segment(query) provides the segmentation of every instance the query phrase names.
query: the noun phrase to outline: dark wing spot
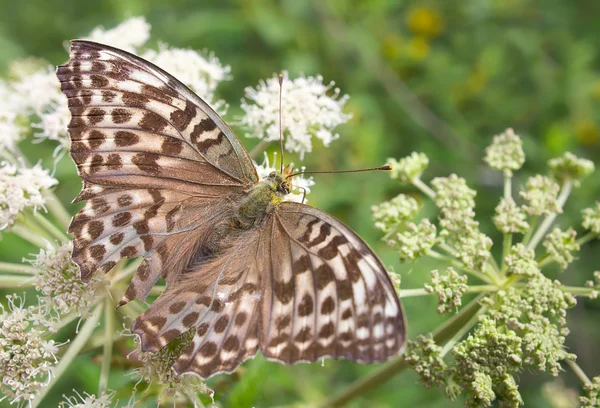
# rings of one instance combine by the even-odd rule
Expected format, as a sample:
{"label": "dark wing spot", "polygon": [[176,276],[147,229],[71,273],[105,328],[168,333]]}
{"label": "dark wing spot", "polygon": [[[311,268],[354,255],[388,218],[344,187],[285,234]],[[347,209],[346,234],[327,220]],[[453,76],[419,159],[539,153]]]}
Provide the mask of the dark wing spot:
{"label": "dark wing spot", "polygon": [[125,131],[117,131],[115,135],[115,144],[120,147],[130,146],[134,145],[139,142],[139,137],[135,134],[131,132]]}
{"label": "dark wing spot", "polygon": [[328,296],[323,302],[321,306],[321,314],[328,314],[332,313],[335,309],[335,302],[331,296]]}
{"label": "dark wing spot", "polygon": [[199,313],[197,312],[191,312],[183,318],[182,322],[185,328],[189,327],[193,324],[197,322],[199,315]]}
{"label": "dark wing spot", "polygon": [[214,326],[214,330],[216,333],[220,333],[224,331],[227,327],[229,323],[229,319],[226,315],[222,315],[217,321]]}
{"label": "dark wing spot", "polygon": [[139,123],[140,128],[147,131],[155,132],[159,132],[163,130],[163,129],[169,125],[166,119],[156,113],[150,111],[146,111],[143,116]]}
{"label": "dark wing spot", "polygon": [[309,294],[305,294],[302,299],[299,305],[298,306],[298,312],[300,316],[305,316],[310,315],[313,311],[313,299],[311,295]]}
{"label": "dark wing spot", "polygon": [[122,242],[122,241],[124,237],[124,233],[120,232],[117,233],[113,234],[112,234],[109,239],[110,241],[113,245],[117,245]]}
{"label": "dark wing spot", "polygon": [[131,119],[132,115],[132,113],[126,109],[122,108],[117,108],[112,111],[112,117],[113,123],[118,124],[126,123],[127,122]]}
{"label": "dark wing spot", "polygon": [[113,217],[112,221],[112,225],[115,227],[120,227],[128,224],[132,217],[131,213],[127,212],[123,212],[118,214]]}

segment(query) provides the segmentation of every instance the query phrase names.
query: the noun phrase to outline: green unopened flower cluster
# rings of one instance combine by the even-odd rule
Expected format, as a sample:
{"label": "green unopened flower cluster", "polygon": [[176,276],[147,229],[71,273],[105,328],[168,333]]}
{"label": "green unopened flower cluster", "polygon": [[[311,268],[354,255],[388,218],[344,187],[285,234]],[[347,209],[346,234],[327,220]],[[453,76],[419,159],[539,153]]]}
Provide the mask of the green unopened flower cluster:
{"label": "green unopened flower cluster", "polygon": [[573,181],[576,186],[580,185],[580,180],[593,172],[595,168],[594,163],[586,159],[580,158],[569,152],[565,152],[563,156],[551,159],[548,163],[549,167],[554,178],[562,182],[569,180]]}
{"label": "green unopened flower cluster", "polygon": [[529,228],[529,224],[527,221],[527,216],[523,208],[517,205],[511,197],[507,198],[502,198],[499,205],[496,208],[496,214],[493,218],[493,221],[499,231],[506,234],[511,233],[525,233]]}
{"label": "green unopened flower cluster", "polygon": [[593,378],[591,384],[586,384],[584,387],[585,395],[580,398],[581,408],[596,408],[600,406],[600,376],[598,376]]}
{"label": "green unopened flower cluster", "polygon": [[522,275],[530,277],[537,276],[540,272],[537,261],[535,259],[535,253],[532,249],[527,249],[521,242],[511,247],[510,253],[505,257],[505,262],[507,269],[506,273],[509,275]]}
{"label": "green unopened flower cluster", "polygon": [[456,362],[453,379],[467,391],[467,406],[474,406],[482,405],[489,406],[497,396],[504,400],[508,397],[514,399],[513,393],[518,392],[512,375],[520,370],[523,356],[522,345],[522,340],[514,331],[499,329],[496,321],[488,316],[483,316],[474,334],[469,335],[467,339],[456,345],[452,351]]}
{"label": "green unopened flower cluster", "polygon": [[436,204],[440,211],[440,226],[444,228],[440,235],[447,238],[448,243],[456,249],[456,256],[468,269],[480,270],[491,255],[490,250],[493,243],[489,237],[479,231],[479,222],[475,221],[474,202],[476,192],[468,187],[464,179],[453,174],[448,177],[440,177],[433,179],[431,183],[436,191]]}
{"label": "green unopened flower cluster", "polygon": [[423,219],[418,225],[412,222],[408,223],[403,231],[397,233],[387,241],[390,246],[397,248],[399,252],[400,262],[413,261],[420,257],[424,256],[433,246],[436,240],[436,229],[435,225],[431,224],[429,220]]}
{"label": "green unopened flower cluster", "polygon": [[[388,161],[399,166],[391,177],[410,183],[437,204],[439,221],[437,237],[434,225],[425,219],[418,224],[374,214],[376,221],[393,226],[393,233],[379,226],[386,234],[384,241],[399,251],[401,260],[414,260],[422,255],[450,265],[443,274],[438,269],[431,271],[431,281],[421,289],[406,289],[400,292],[400,297],[434,294],[438,296],[438,312],[456,311],[457,315],[436,332],[446,343],[437,345],[431,336],[421,336],[409,343],[405,358],[407,363],[415,369],[424,385],[444,387],[448,398],[453,399],[464,393],[468,407],[485,406],[516,407],[524,405],[516,381],[523,370],[537,370],[557,376],[563,369],[561,363],[566,361],[574,368],[576,356],[567,352],[565,341],[569,331],[566,322],[567,310],[577,304],[574,295],[596,298],[600,295],[600,270],[582,287],[564,286],[558,281],[549,279],[543,272],[544,267],[555,262],[563,269],[573,262],[581,245],[600,235],[600,202],[582,212],[582,226],[590,231],[577,240],[576,229],[553,227],[573,187],[594,170],[593,163],[568,153],[549,161],[549,175],[536,175],[529,178],[516,197],[513,193],[513,172],[521,168],[525,160],[522,141],[511,129],[494,138],[492,145],[486,151],[485,160],[491,168],[504,172],[504,189],[492,220],[503,237],[496,247],[501,256],[497,261],[491,254],[492,240],[480,230],[480,224],[475,218],[476,191],[469,187],[466,180],[456,175],[433,178],[428,186],[421,178],[427,160],[417,154],[397,161]],[[596,406],[600,386],[596,380],[581,401],[588,406]],[[461,309],[463,294],[479,293],[477,298]],[[467,275],[484,283],[468,285]],[[452,353],[453,363],[444,360],[445,355]],[[383,213],[384,206],[373,208]]]}
{"label": "green unopened flower cluster", "polygon": [[375,205],[371,208],[376,227],[386,233],[397,229],[403,224],[413,219],[418,212],[419,208],[417,201],[413,198],[404,194],[400,194],[390,201],[386,201],[378,205]]}
{"label": "green unopened flower cluster", "polygon": [[585,283],[585,287],[588,288],[592,289],[589,294],[590,299],[596,299],[599,297],[600,293],[600,271],[595,271],[593,274],[593,280],[590,280]]}
{"label": "green unopened flower cluster", "polygon": [[429,164],[429,160],[425,154],[414,152],[409,156],[398,161],[389,157],[386,163],[392,167],[390,174],[391,178],[396,179],[403,183],[409,183],[413,180],[419,178],[427,168]]}
{"label": "green unopened flower cluster", "polygon": [[550,256],[558,263],[562,270],[565,270],[574,259],[572,252],[576,252],[579,251],[580,247],[576,240],[576,231],[570,228],[563,232],[560,228],[555,228],[547,235],[543,244]]}
{"label": "green unopened flower cluster", "polygon": [[406,362],[416,371],[420,378],[421,383],[427,388],[444,386],[447,375],[447,367],[441,355],[442,348],[437,345],[433,339],[432,334],[427,335],[419,335],[413,342],[412,340],[407,343],[407,348],[404,356]]}
{"label": "green unopened flower cluster", "polygon": [[527,203],[524,207],[525,211],[530,215],[545,215],[561,213],[562,209],[559,205],[557,200],[560,187],[557,183],[547,176],[537,175],[528,179],[525,191],[521,191],[521,197],[527,201]]}
{"label": "green unopened flower cluster", "polygon": [[489,166],[497,170],[503,170],[507,175],[511,175],[513,170],[517,170],[520,169],[525,161],[525,154],[522,147],[522,140],[514,133],[513,129],[509,128],[503,133],[494,137],[491,145],[486,150],[486,154],[484,159]]}
{"label": "green unopened flower cluster", "polygon": [[453,310],[456,311],[462,304],[462,296],[468,288],[467,284],[467,276],[459,273],[451,267],[449,267],[444,275],[439,274],[438,270],[433,270],[431,273],[431,284],[426,284],[424,287],[427,293],[436,293],[438,297],[438,305],[437,312],[442,313]]}
{"label": "green unopened flower cluster", "polygon": [[504,291],[499,291],[492,302],[488,314],[500,327],[504,326],[516,332],[522,340],[523,364],[556,375],[561,371],[560,361],[572,356],[564,350],[565,337],[568,333],[566,326],[566,311],[577,303],[575,298],[570,294],[562,290],[562,285],[557,281],[552,281],[541,274],[537,274],[522,286],[513,286]]}
{"label": "green unopened flower cluster", "polygon": [[600,202],[596,202],[595,206],[591,208],[587,208],[582,211],[583,220],[582,225],[585,229],[587,229],[596,234],[600,234]]}

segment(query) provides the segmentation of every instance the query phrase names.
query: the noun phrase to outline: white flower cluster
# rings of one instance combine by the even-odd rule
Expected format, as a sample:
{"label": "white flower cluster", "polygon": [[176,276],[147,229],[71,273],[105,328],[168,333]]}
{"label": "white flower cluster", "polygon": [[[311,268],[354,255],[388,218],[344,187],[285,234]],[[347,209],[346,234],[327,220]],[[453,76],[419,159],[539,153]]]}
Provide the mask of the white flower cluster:
{"label": "white flower cluster", "polygon": [[[352,116],[341,111],[350,96],[341,94],[339,88],[334,88],[334,81],[324,85],[322,76],[311,77],[301,76],[290,81],[288,74],[284,72],[284,76],[281,108],[285,149],[291,152],[299,153],[302,160],[305,153],[312,151],[312,138],[317,137],[326,147],[340,136],[332,131],[337,126],[347,122]],[[245,91],[247,100],[242,100],[242,109],[246,112],[239,123],[248,129],[247,137],[259,138],[268,141],[274,141],[279,139],[279,78],[275,76],[265,81],[261,81],[256,88],[247,87]]]}
{"label": "white flower cluster", "polygon": [[224,114],[226,110],[226,104],[222,101],[214,101],[214,94],[219,83],[230,78],[231,67],[220,64],[220,60],[211,53],[202,54],[190,49],[170,48],[163,44],[159,44],[159,51],[149,50],[142,54],[142,57],[152,62],[173,75],[200,96],[216,110],[221,114]]}
{"label": "white flower cluster", "polygon": [[59,408],[110,408],[112,404],[114,393],[103,393],[98,396],[93,395],[86,392],[82,395],[75,391],[76,395],[71,397],[66,397],[64,401],[60,403]]}
{"label": "white flower cluster", "polygon": [[74,311],[78,316],[86,315],[94,304],[101,286],[101,278],[94,278],[89,282],[82,282],[80,274],[80,269],[72,260],[72,241],[57,248],[49,244],[46,250],[42,249],[36,257],[31,261],[32,265],[43,271],[35,277],[35,288],[44,295],[39,297],[40,306],[59,314],[64,315]]}
{"label": "white flower cluster", "polygon": [[[291,192],[284,197],[284,201],[297,202],[302,203],[303,196],[305,204],[308,201],[305,196],[310,193],[310,188],[315,184],[313,176],[306,178],[301,175],[297,175],[293,177],[292,187],[293,187]],[[258,173],[259,179],[263,179],[273,172],[279,170],[276,166],[276,152],[274,155],[272,163],[270,163],[267,153],[265,151],[264,156],[264,161],[260,165],[254,162],[255,167]],[[299,170],[304,171],[304,166]]]}
{"label": "white flower cluster", "polygon": [[9,307],[7,311],[0,303],[0,391],[11,399],[11,403],[19,403],[33,400],[36,394],[41,388],[45,387],[53,374],[58,346],[53,340],[44,341],[43,332],[35,328],[32,322],[36,320],[32,313],[32,308],[23,308],[23,299],[13,295],[6,297]]}
{"label": "white flower cluster", "polygon": [[114,28],[107,30],[101,26],[95,28],[86,39],[109,45],[126,50],[130,52],[134,52],[148,41],[150,37],[150,31],[151,27],[144,17],[133,17],[126,20]]}
{"label": "white flower cluster", "polygon": [[5,229],[14,223],[19,213],[27,208],[31,208],[35,211],[40,208],[44,208],[45,200],[43,194],[43,190],[47,189],[57,184],[57,180],[52,177],[47,170],[42,169],[40,165],[38,164],[31,168],[24,168],[4,162],[0,166],[0,230]]}
{"label": "white flower cluster", "polygon": [[[55,67],[48,65],[31,73],[17,71],[19,77],[13,82],[0,82],[0,97],[4,105],[0,115],[0,147],[12,151],[22,138],[24,131],[30,126],[19,126],[23,119],[28,120],[33,128],[39,129],[35,135],[39,142],[48,139],[58,141],[61,149],[67,149],[69,145],[67,126],[71,117],[67,104],[67,99],[60,90],[60,84],[55,74]],[[219,82],[229,78],[230,68],[222,65],[211,53],[206,56],[195,51],[171,48],[161,45],[158,51],[148,50],[140,55],[155,63],[186,84],[216,109],[222,108],[225,104],[221,101],[213,102],[215,90]],[[87,39],[116,47],[140,54],[141,50],[150,37],[150,26],[143,17],[132,17],[114,28],[106,30],[102,26],[94,29]]]}

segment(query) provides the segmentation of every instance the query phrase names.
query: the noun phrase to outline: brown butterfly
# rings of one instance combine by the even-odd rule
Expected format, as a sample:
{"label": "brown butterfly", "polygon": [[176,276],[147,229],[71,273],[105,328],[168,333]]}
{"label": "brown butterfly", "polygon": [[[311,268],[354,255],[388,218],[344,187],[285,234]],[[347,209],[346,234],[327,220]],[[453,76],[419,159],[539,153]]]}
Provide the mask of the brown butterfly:
{"label": "brown butterfly", "polygon": [[179,373],[194,372],[205,378],[217,373],[230,372],[260,350],[265,357],[282,363],[313,362],[321,357],[344,358],[365,363],[383,361],[399,353],[405,342],[405,325],[401,306],[388,275],[380,260],[356,234],[338,220],[319,210],[302,204],[282,201],[293,185],[290,167],[260,180],[246,150],[218,114],[182,83],[151,63],[122,50],[87,41],[72,41],[69,62],[56,70],[72,114],[69,130],[72,142],[71,153],[85,186],[75,201],[87,200],[86,205],[74,218],[69,230],[74,236],[73,260],[80,266],[84,281],[98,271],[107,272],[122,258],[144,257],[119,305],[135,299],[145,300],[151,288],[161,276],[167,283],[167,289],[133,324],[132,331],[139,336],[143,351],[155,352],[187,334],[188,343],[172,367]]}

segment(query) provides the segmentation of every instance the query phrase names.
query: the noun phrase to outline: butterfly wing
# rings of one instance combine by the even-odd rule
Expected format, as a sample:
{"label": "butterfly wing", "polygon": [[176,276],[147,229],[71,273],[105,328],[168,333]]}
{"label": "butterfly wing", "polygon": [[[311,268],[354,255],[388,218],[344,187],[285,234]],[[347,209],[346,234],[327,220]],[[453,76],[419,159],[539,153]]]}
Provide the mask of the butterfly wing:
{"label": "butterfly wing", "polygon": [[205,378],[217,373],[230,372],[260,349],[267,358],[284,363],[303,361],[313,362],[325,356],[363,362],[385,361],[400,352],[405,342],[405,322],[400,304],[387,272],[376,256],[360,238],[341,222],[321,211],[302,204],[284,203],[260,225],[241,234],[228,250],[214,260],[185,275],[158,298],[145,313],[136,319],[132,329],[140,338],[143,351],[156,351],[189,330],[195,329],[194,339],[173,365],[177,372],[194,372]]}
{"label": "butterfly wing", "polygon": [[320,210],[298,203],[285,202],[275,211],[271,234],[271,254],[270,283],[272,290],[266,292],[262,305],[261,350],[266,357],[285,363],[300,361],[314,361],[322,357],[345,358],[366,363],[386,360],[400,352],[405,342],[405,324],[401,306],[390,278],[382,263],[362,239],[340,221]]}
{"label": "butterfly wing", "polygon": [[[246,151],[231,130],[209,106],[179,81],[151,63],[121,50],[88,41],[72,41],[69,63],[57,68],[57,74],[72,114],[69,130],[71,137],[71,153],[84,183],[83,190],[75,201],[88,200],[85,206],[74,218],[69,230],[74,234],[74,259],[80,266],[85,280],[99,270],[106,272],[120,259],[141,256],[145,258],[134,278],[124,301],[138,297],[143,299],[162,273],[170,281],[175,279],[193,248],[190,243],[209,233],[201,228],[227,215],[229,198],[241,193],[247,186],[258,182],[258,176]],[[177,261],[168,258],[176,248],[179,252]]]}

